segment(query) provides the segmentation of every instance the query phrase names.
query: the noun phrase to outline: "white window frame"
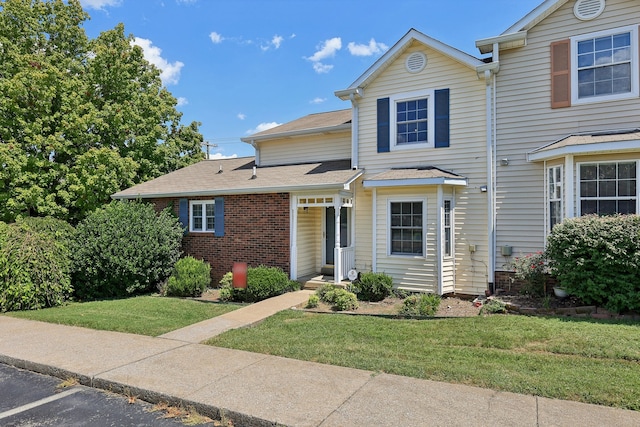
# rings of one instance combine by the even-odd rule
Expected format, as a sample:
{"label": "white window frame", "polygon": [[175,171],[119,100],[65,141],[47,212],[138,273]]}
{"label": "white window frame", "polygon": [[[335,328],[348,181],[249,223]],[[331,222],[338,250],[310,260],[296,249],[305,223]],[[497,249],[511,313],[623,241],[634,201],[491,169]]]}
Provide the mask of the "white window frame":
{"label": "white window frame", "polygon": [[[572,105],[577,105],[617,100],[635,98],[639,97],[639,73],[638,69],[640,65],[638,61],[638,27],[634,25],[612,29],[571,37],[571,91]],[[608,95],[594,96],[583,98],[579,98],[578,87],[578,43],[582,41],[625,32],[629,32],[631,41],[631,88],[630,92]]]}
{"label": "white window frame", "polygon": [[[435,132],[435,115],[434,90],[423,90],[393,95],[389,97],[390,115],[390,150],[393,151],[412,149],[434,148]],[[397,144],[397,103],[427,98],[427,143],[411,143]]]}
{"label": "white window frame", "polygon": [[[398,197],[396,198],[389,198],[387,202],[387,255],[391,257],[412,258],[418,258],[423,259],[427,257],[427,198]],[[391,207],[392,203],[415,203],[418,202],[422,203],[422,254],[400,253],[393,253],[392,248],[392,236],[391,213]]]}
{"label": "white window frame", "polygon": [[[442,247],[443,245],[442,253],[444,258],[454,258],[455,249],[455,225],[454,214],[455,210],[454,207],[453,200],[449,199],[444,199],[443,202],[442,234]],[[446,222],[446,218],[447,214],[446,207],[447,201],[449,204],[449,225],[447,226]],[[447,227],[449,230],[449,244],[447,247],[446,233]]]}
{"label": "white window frame", "polygon": [[[636,192],[635,196],[636,206],[636,214],[640,214],[640,177],[639,160],[633,159],[620,159],[622,160],[592,161],[586,161],[577,163],[576,168],[577,169],[576,178],[577,216],[582,216],[582,201],[583,199],[581,191],[581,167],[584,165],[599,165],[610,164],[631,163],[636,163]],[[624,198],[618,197],[596,197],[591,200],[619,200]],[[618,182],[618,178],[616,176],[616,183]]]}
{"label": "white window frame", "polygon": [[[554,165],[552,166],[548,166],[546,172],[546,195],[548,212],[546,225],[548,232],[554,227],[551,223],[552,219],[552,214],[551,203],[559,203],[560,223],[564,218],[564,169],[563,165]],[[554,195],[551,194],[551,190],[552,184],[555,188]],[[557,170],[559,170],[559,181],[555,181],[558,176]],[[555,177],[552,182],[551,176]],[[556,197],[557,193],[559,193],[559,197]]]}
{"label": "white window frame", "polygon": [[[189,200],[189,231],[195,233],[215,233],[215,200]],[[202,212],[200,217],[203,225],[202,229],[198,229],[194,228],[194,218],[193,211],[194,205],[202,205]],[[214,225],[212,229],[207,228],[207,220],[206,209],[207,205],[212,205],[214,214],[213,216],[214,220]]]}

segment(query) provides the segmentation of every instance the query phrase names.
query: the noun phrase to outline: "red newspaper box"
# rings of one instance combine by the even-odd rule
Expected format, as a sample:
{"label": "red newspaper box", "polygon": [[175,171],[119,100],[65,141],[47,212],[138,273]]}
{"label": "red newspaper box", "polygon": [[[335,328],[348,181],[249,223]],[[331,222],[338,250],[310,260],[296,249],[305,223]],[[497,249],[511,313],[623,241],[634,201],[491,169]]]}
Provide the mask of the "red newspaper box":
{"label": "red newspaper box", "polygon": [[247,284],[247,263],[241,262],[234,262],[232,267],[233,283],[233,288],[246,288]]}

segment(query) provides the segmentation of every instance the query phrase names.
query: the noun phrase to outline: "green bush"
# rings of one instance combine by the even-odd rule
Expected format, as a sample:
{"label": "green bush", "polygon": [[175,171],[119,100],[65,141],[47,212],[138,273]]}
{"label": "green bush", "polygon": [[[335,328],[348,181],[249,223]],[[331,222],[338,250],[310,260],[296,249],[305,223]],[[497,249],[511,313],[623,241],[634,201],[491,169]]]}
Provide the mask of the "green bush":
{"label": "green bush", "polygon": [[318,307],[319,301],[319,296],[315,294],[314,294],[309,297],[309,298],[306,305],[306,308],[314,308]]}
{"label": "green bush", "polygon": [[524,282],[522,293],[540,297],[547,295],[546,284],[548,273],[548,267],[545,253],[541,252],[538,252],[515,258],[511,265],[515,272],[515,278]]}
{"label": "green bush", "polygon": [[234,292],[233,288],[231,284],[224,284],[220,289],[219,296],[219,300],[225,302],[232,301],[233,299]]}
{"label": "green bush", "polygon": [[414,294],[409,296],[403,301],[403,305],[400,309],[400,314],[414,316],[433,316],[437,312],[441,302],[441,298],[439,295],[431,294]]}
{"label": "green bush", "polygon": [[233,274],[232,272],[228,272],[224,274],[224,276],[220,279],[219,284],[220,288],[228,286],[231,287],[233,283]]}
{"label": "green bush", "polygon": [[231,300],[241,302],[257,302],[269,298],[300,289],[300,283],[290,280],[287,275],[281,268],[277,267],[257,266],[259,267],[249,267],[247,270],[247,286],[245,289],[237,288],[233,288],[231,284],[227,285],[225,280],[224,287],[228,286],[231,290],[232,294]]}
{"label": "green bush", "polygon": [[191,297],[200,296],[211,283],[211,278],[210,274],[211,270],[209,263],[188,256],[181,259],[175,264],[174,271],[170,277],[163,291],[164,294],[168,296]]}
{"label": "green bush", "polygon": [[354,310],[358,308],[358,302],[356,294],[353,293],[341,288],[336,288],[331,290],[325,294],[325,300],[330,304],[332,304],[332,308],[337,311],[341,311]]}
{"label": "green bush", "polygon": [[336,286],[330,283],[326,283],[321,286],[317,288],[315,293],[319,298],[322,301],[326,303],[330,304],[334,301],[328,301],[326,297],[327,294],[337,288]]}
{"label": "green bush", "polygon": [[71,262],[68,244],[74,233],[73,227],[63,221],[52,218],[23,218],[10,225],[0,224],[0,311],[36,309],[61,305],[70,297],[72,290],[70,272]]}
{"label": "green bush", "polygon": [[91,213],[78,226],[75,240],[72,248],[73,268],[73,280],[76,296],[83,299],[124,296],[152,291],[170,275],[179,257],[183,230],[177,218],[167,211],[156,214],[152,205],[143,203],[114,201],[108,205]]}
{"label": "green bush", "polygon": [[493,314],[503,314],[507,312],[506,303],[500,300],[496,299],[491,299],[484,304],[480,310],[478,315]]}
{"label": "green bush", "polygon": [[619,215],[602,217],[592,215],[566,220],[554,227],[548,238],[546,252],[552,274],[557,278],[559,285],[566,289],[568,293],[578,297],[585,303],[601,306],[612,312],[631,311],[640,311],[640,216],[634,215],[623,216]]}
{"label": "green bush", "polygon": [[361,274],[357,282],[354,283],[357,296],[361,301],[370,301],[375,302],[384,300],[386,297],[390,296],[393,290],[393,282],[392,278],[384,273],[365,272]]}

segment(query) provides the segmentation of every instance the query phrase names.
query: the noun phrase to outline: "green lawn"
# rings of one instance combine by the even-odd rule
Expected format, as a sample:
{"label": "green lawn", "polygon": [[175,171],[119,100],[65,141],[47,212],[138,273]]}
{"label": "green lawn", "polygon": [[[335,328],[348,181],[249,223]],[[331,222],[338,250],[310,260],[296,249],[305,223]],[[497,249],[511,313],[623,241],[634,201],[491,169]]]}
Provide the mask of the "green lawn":
{"label": "green lawn", "polygon": [[125,299],[110,300],[76,303],[72,303],[59,307],[37,310],[6,313],[9,316],[40,321],[85,327],[94,329],[116,331],[152,336],[156,336],[235,310],[240,305],[226,304],[218,304],[189,300],[152,296],[142,296]]}
{"label": "green lawn", "polygon": [[422,320],[403,320],[358,316],[312,314],[288,310],[275,315],[255,327],[230,331],[209,340],[207,344],[298,359],[433,380],[472,385],[493,389],[640,410],[640,324],[503,315],[483,317]]}

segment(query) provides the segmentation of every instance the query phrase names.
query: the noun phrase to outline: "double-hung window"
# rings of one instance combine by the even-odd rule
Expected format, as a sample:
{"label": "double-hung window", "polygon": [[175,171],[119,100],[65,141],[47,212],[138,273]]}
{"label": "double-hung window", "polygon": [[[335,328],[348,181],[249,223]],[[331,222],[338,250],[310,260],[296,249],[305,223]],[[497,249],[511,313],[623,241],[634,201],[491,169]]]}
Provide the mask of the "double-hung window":
{"label": "double-hung window", "polygon": [[215,204],[213,200],[194,200],[190,202],[190,232],[214,232],[215,228]]}
{"label": "double-hung window", "polygon": [[393,201],[389,203],[390,217],[390,253],[393,255],[424,255],[424,201]]}
{"label": "double-hung window", "polygon": [[392,150],[397,149],[421,147],[434,147],[433,100],[433,91],[421,91],[405,94],[401,94],[390,98],[391,115],[390,140],[394,142],[391,147]]}
{"label": "double-hung window", "polygon": [[572,38],[572,104],[588,102],[626,98],[633,96],[638,97],[638,64],[637,27],[633,26],[579,36]]}
{"label": "double-hung window", "polygon": [[549,229],[551,230],[558,223],[562,222],[563,214],[562,198],[563,198],[563,186],[562,166],[554,166],[548,168],[548,192],[549,214]]}
{"label": "double-hung window", "polygon": [[453,240],[452,229],[452,211],[451,200],[444,200],[443,212],[444,244],[444,256],[448,257],[452,255]]}
{"label": "double-hung window", "polygon": [[637,190],[637,161],[615,162],[585,163],[579,165],[580,201],[580,215],[595,214],[603,215],[612,214],[637,214],[638,188]]}

